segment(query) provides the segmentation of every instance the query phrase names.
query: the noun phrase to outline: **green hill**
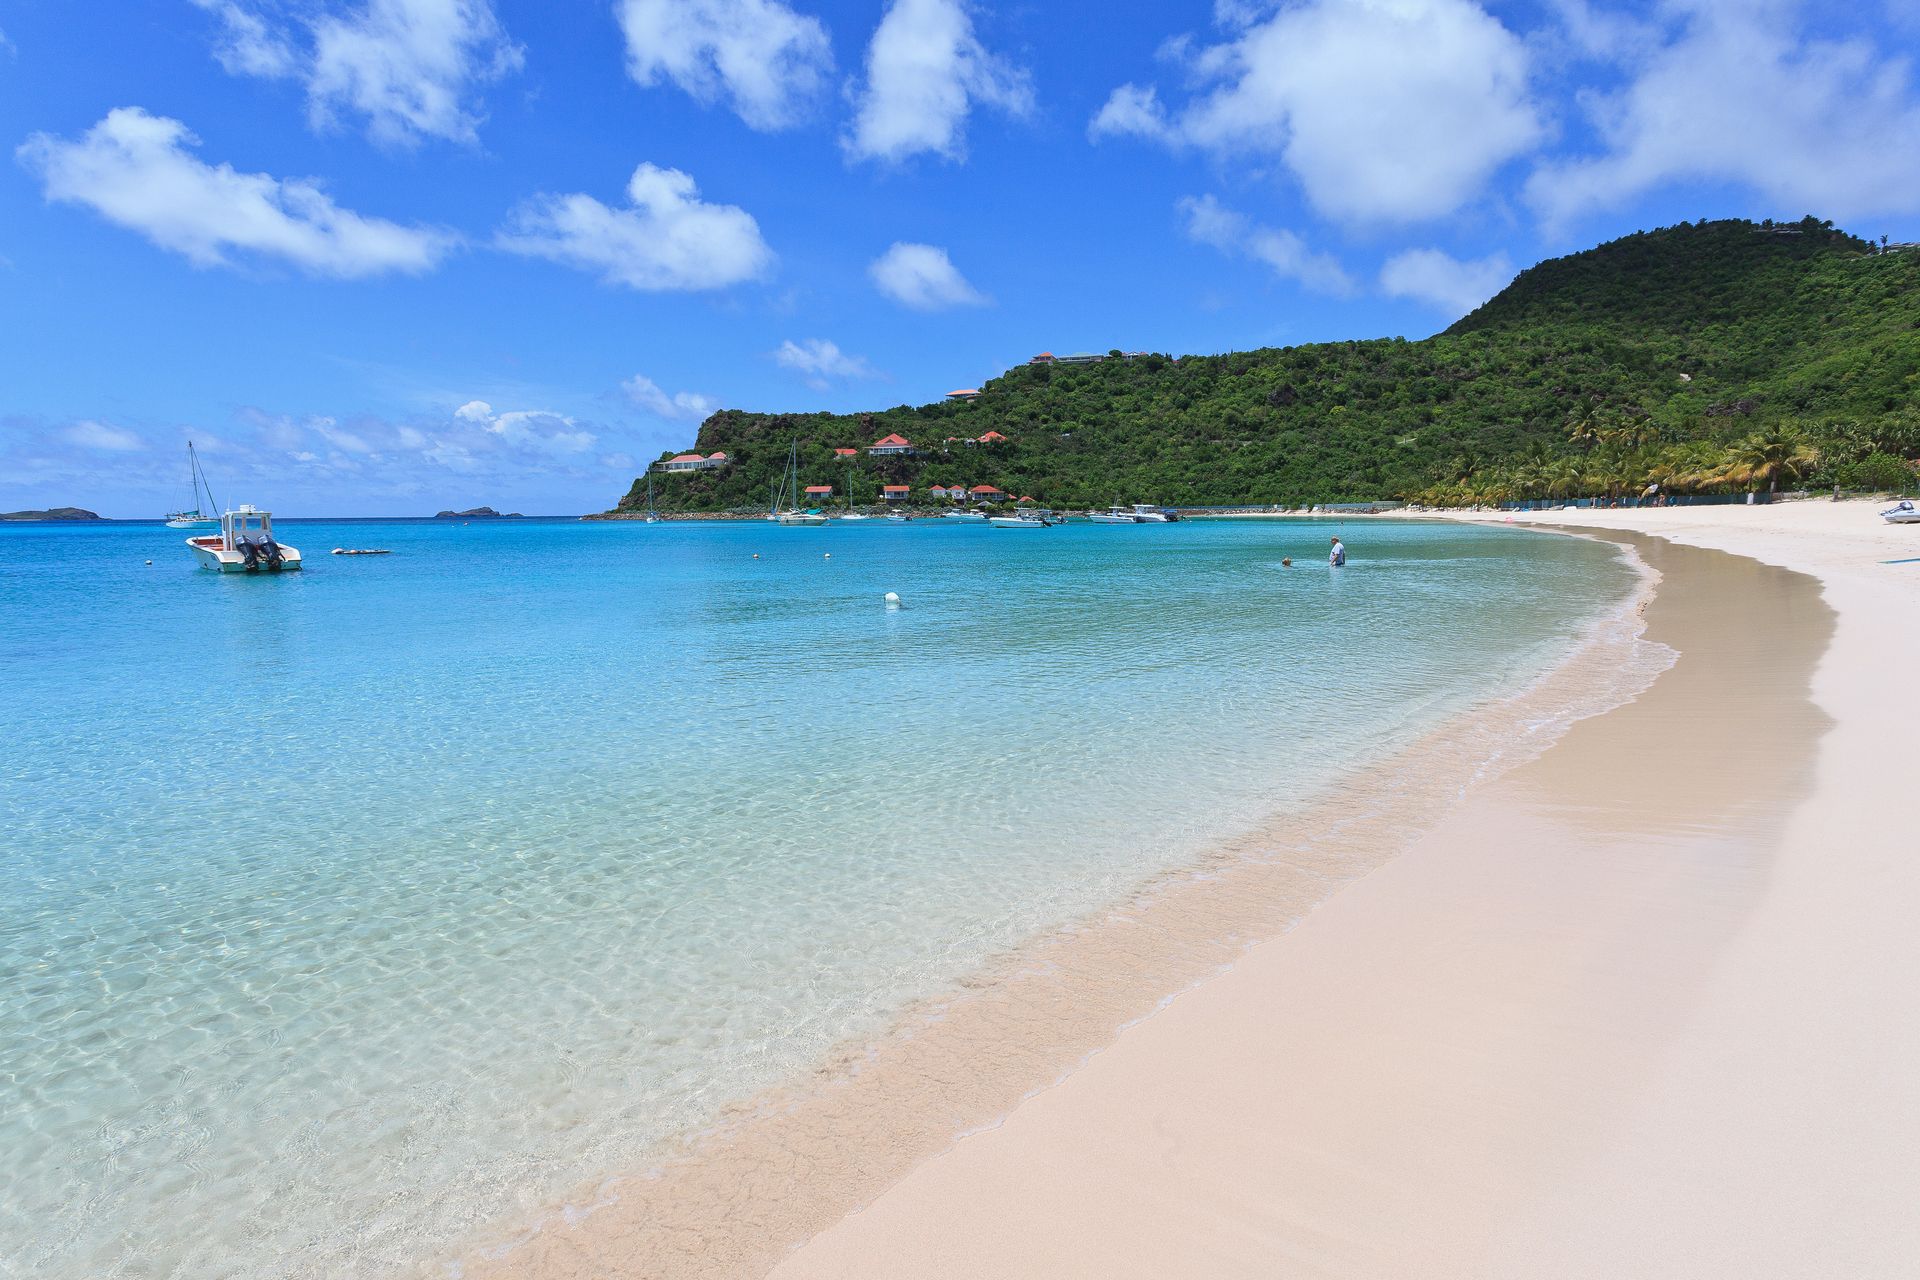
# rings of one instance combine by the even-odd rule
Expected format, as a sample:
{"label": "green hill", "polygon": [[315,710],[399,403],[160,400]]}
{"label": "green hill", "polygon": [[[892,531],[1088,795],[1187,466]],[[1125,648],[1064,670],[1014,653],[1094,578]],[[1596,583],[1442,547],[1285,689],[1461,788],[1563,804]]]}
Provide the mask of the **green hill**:
{"label": "green hill", "polygon": [[[1912,479],[1906,462],[1920,454],[1920,252],[1876,253],[1872,245],[1811,219],[1785,226],[1721,220],[1642,233],[1527,269],[1496,297],[1440,335],[1425,340],[1375,339],[1180,358],[1151,354],[1084,365],[1022,365],[985,384],[978,399],[848,415],[717,412],[700,427],[698,450],[727,452],[730,464],[716,471],[655,476],[655,504],[664,510],[764,509],[792,439],[800,440],[803,483],[844,487],[851,471],[857,500],[875,501],[882,484],[910,484],[919,500],[929,485],[988,484],[1062,508],[1136,499],[1183,505],[1357,501],[1401,496],[1447,501],[1631,491],[1655,478],[1672,488],[1710,489],[1789,481],[1895,487]],[[870,459],[863,450],[886,433],[906,435],[922,452],[914,458]],[[965,444],[992,430],[1009,438],[993,447]],[[620,505],[645,505],[643,478]],[[851,466],[834,448],[862,449]]]}

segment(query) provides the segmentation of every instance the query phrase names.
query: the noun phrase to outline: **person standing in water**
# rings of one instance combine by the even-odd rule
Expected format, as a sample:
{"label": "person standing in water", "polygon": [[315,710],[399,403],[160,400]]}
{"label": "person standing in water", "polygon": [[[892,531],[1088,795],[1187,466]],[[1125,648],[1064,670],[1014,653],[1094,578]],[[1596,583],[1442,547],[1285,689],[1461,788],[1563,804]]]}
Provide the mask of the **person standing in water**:
{"label": "person standing in water", "polygon": [[1338,536],[1331,538],[1331,546],[1329,556],[1329,565],[1335,567],[1343,566],[1346,560],[1346,550]]}

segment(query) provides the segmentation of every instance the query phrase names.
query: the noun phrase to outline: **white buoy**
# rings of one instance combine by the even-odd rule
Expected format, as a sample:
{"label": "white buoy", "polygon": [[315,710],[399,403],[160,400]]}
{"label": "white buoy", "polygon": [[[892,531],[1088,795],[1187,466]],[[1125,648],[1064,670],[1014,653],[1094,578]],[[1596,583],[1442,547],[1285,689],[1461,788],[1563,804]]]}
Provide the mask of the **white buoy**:
{"label": "white buoy", "polygon": [[897,593],[889,591],[885,594],[884,601],[887,606],[893,608],[898,608],[901,604],[901,598]]}
{"label": "white buoy", "polygon": [[145,561],[145,565],[151,566],[154,562],[150,559]]}
{"label": "white buoy", "polygon": [[823,553],[823,558],[828,559],[832,559],[830,551],[829,553]]}

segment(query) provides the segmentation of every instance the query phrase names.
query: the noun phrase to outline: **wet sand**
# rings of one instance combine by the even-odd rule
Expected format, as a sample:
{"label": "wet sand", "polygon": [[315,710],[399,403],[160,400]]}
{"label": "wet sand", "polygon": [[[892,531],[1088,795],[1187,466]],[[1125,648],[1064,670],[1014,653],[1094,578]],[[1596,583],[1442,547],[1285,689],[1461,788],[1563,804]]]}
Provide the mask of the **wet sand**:
{"label": "wet sand", "polygon": [[1920,768],[1904,737],[1920,708],[1920,566],[1879,563],[1920,551],[1915,531],[1884,529],[1860,503],[1560,515],[1560,522],[1658,529],[1643,554],[1665,577],[1647,614],[1648,638],[1674,646],[1681,658],[1637,701],[1575,727],[1556,748],[1473,795],[1406,853],[1338,893],[1300,924],[1136,1026],[1057,1087],[1027,1101],[997,1129],[967,1138],[789,1257],[775,1277],[1098,1276],[1853,1277],[1914,1275],[1920,1251],[1920,943],[1920,865],[1905,840]]}

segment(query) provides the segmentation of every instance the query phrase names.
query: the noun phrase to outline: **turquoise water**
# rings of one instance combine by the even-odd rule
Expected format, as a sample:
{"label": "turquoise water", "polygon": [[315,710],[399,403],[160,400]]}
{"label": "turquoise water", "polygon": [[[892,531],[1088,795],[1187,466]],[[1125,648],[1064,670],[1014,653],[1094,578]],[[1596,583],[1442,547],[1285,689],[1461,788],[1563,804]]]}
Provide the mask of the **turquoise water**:
{"label": "turquoise water", "polygon": [[[1279,521],[1006,531],[936,522],[803,528],[526,522],[283,523],[309,568],[271,580],[197,572],[177,532],[150,525],[0,526],[0,1113],[0,1275],[63,1277],[378,1276],[470,1227],[643,1161],[647,1145],[885,1025],[892,1013],[1038,931],[1096,908],[1274,810],[1305,804],[1354,764],[1550,664],[1633,578],[1602,546],[1520,533],[1380,521],[1346,526],[1354,560],[1338,572],[1323,564],[1328,525]],[[392,547],[390,557],[329,557],[338,545]]]}

